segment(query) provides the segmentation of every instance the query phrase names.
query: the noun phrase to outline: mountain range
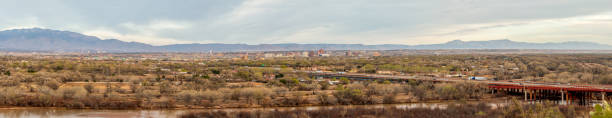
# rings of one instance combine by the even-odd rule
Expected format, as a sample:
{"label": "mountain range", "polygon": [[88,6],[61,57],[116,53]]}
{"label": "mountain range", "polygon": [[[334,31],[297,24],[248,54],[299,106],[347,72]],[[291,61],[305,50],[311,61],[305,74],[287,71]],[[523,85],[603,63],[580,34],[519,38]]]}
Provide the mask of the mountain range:
{"label": "mountain range", "polygon": [[115,39],[101,39],[93,36],[89,36],[74,32],[35,28],[29,29],[17,29],[0,31],[0,50],[9,51],[39,51],[62,52],[80,52],[91,51],[114,52],[210,52],[208,51],[223,52],[252,51],[288,51],[311,50],[321,49],[332,50],[394,50],[405,49],[424,50],[447,49],[541,49],[564,50],[612,50],[612,46],[608,45],[589,42],[572,42],[550,43],[537,43],[517,42],[505,39],[501,40],[479,41],[466,41],[456,40],[440,44],[418,45],[405,45],[393,44],[373,45],[351,44],[261,44],[257,45],[237,44],[177,44],[158,46],[135,42],[126,42]]}

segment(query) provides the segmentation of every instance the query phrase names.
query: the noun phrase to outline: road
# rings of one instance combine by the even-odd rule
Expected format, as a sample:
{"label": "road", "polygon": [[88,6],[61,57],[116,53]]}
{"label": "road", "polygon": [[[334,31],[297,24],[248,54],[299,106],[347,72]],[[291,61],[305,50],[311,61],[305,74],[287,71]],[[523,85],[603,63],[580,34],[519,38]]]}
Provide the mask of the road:
{"label": "road", "polygon": [[459,78],[447,78],[433,77],[413,76],[391,75],[372,74],[354,73],[338,73],[332,72],[310,71],[298,71],[308,73],[312,75],[326,76],[339,77],[356,78],[369,79],[397,80],[417,80],[428,81],[451,82],[472,82],[488,84],[490,87],[499,88],[526,89],[549,90],[564,90],[569,91],[592,92],[612,92],[612,86],[608,85],[590,85],[568,84],[553,83],[531,82],[521,82],[505,81],[483,80],[470,80]]}

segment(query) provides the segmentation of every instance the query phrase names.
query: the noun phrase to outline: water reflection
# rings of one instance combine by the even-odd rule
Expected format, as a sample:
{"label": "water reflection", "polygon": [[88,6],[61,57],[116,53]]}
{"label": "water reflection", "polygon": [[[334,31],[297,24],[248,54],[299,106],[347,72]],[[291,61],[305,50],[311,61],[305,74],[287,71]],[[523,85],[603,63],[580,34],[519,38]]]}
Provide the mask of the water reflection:
{"label": "water reflection", "polygon": [[[455,103],[412,103],[410,104],[397,104],[375,105],[354,105],[332,106],[320,106],[298,107],[285,107],[263,108],[242,108],[220,109],[193,109],[171,110],[93,110],[71,109],[42,108],[34,108],[4,109],[0,108],[0,118],[74,118],[159,118],[175,118],[186,113],[204,111],[220,111],[233,112],[244,111],[267,110],[272,111],[277,110],[281,111],[288,110],[295,110],[299,109],[312,110],[331,109],[338,108],[368,108],[372,109],[389,108],[395,107],[401,109],[425,108],[438,109],[446,109],[449,104],[457,104]],[[490,103],[489,105],[495,108],[506,103]]]}

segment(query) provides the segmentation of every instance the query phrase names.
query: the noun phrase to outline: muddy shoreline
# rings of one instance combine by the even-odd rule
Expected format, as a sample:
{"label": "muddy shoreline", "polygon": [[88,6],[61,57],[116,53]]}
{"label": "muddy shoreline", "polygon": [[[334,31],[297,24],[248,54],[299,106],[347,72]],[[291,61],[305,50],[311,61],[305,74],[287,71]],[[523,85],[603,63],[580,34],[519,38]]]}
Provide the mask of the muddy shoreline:
{"label": "muddy shoreline", "polygon": [[73,109],[53,107],[12,107],[8,108],[6,107],[0,108],[0,117],[50,117],[48,116],[57,117],[67,117],[71,118],[88,117],[159,117],[176,118],[186,114],[204,112],[219,112],[234,113],[245,112],[268,111],[284,111],[305,110],[310,111],[315,110],[324,110],[341,108],[344,109],[368,109],[391,108],[408,109],[419,108],[440,109],[444,109],[451,104],[465,104],[492,103],[488,105],[504,104],[507,102],[503,100],[487,100],[483,101],[452,101],[436,102],[432,101],[428,102],[410,103],[386,104],[364,105],[339,105],[317,106],[282,107],[269,107],[247,108],[234,108],[212,109],[189,109],[185,108],[165,109],[136,109],[120,110],[98,109]]}
{"label": "muddy shoreline", "polygon": [[313,105],[291,106],[286,106],[264,107],[194,107],[190,108],[181,106],[182,107],[168,108],[154,108],[150,109],[146,108],[126,109],[108,109],[102,108],[98,109],[90,108],[77,108],[55,107],[32,107],[10,106],[0,106],[0,110],[12,110],[35,109],[45,109],[68,110],[208,110],[231,109],[263,109],[286,108],[296,108],[319,107],[326,107],[349,106],[360,106],[391,105],[414,104],[447,104],[454,103],[458,104],[465,103],[477,103],[482,102],[487,103],[500,103],[507,102],[511,99],[508,97],[501,97],[497,98],[480,99],[464,100],[431,100],[416,102],[392,103],[394,104],[372,104],[350,105]]}

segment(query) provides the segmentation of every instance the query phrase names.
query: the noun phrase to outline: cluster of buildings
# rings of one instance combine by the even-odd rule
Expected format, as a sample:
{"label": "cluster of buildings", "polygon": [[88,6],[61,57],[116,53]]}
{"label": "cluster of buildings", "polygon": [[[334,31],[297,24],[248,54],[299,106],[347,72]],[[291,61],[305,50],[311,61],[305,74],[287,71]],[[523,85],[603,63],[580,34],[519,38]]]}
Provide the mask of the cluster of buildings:
{"label": "cluster of buildings", "polygon": [[28,52],[0,52],[0,56],[6,55],[19,56],[34,56],[40,58],[53,58],[60,59],[58,58],[67,59],[65,58],[80,60],[116,60],[120,61],[137,60],[173,60],[177,61],[200,60],[211,60],[226,59],[241,60],[258,59],[281,58],[310,57],[358,57],[381,56],[381,51],[373,51],[359,50],[355,51],[347,50],[333,50],[317,49],[319,50],[303,51],[259,51],[237,52],[211,52],[213,51],[197,53],[50,53]]}
{"label": "cluster of buildings", "polygon": [[270,52],[264,52],[263,57],[266,58],[283,57],[320,57],[325,57],[332,56],[328,53],[325,53],[327,52],[323,49],[319,49],[318,51],[288,51]]}
{"label": "cluster of buildings", "polygon": [[376,51],[375,52],[371,51],[367,51],[359,50],[361,51],[341,50],[327,51],[323,49],[318,49],[320,50],[312,51],[288,51],[268,52],[263,52],[263,58],[268,58],[289,57],[323,57],[338,56],[353,57],[374,56],[381,56],[381,53],[380,53]]}

